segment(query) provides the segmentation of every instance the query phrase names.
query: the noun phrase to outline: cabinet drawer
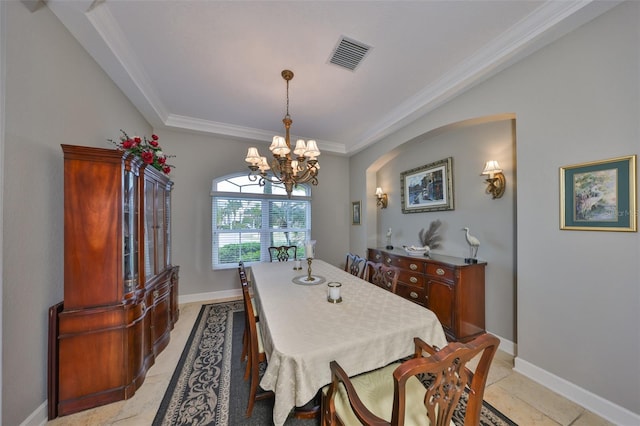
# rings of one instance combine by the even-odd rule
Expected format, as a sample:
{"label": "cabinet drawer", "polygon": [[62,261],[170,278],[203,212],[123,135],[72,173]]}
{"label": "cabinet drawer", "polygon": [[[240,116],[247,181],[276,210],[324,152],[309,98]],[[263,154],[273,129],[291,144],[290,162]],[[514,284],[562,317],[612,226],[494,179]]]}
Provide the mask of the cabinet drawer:
{"label": "cabinet drawer", "polygon": [[452,268],[437,264],[430,264],[432,263],[426,265],[426,272],[427,274],[437,278],[452,281],[454,280],[454,269]]}
{"label": "cabinet drawer", "polygon": [[383,261],[384,258],[382,253],[379,251],[370,249],[369,252],[369,260],[371,260],[375,262],[379,262]]}
{"label": "cabinet drawer", "polygon": [[407,270],[401,269],[399,275],[399,282],[411,285],[411,286],[424,287],[425,279],[424,275],[422,273],[412,272]]}
{"label": "cabinet drawer", "polygon": [[422,306],[426,306],[426,291],[422,288],[409,285],[406,285],[402,283],[398,283],[396,294],[406,299],[418,304]]}
{"label": "cabinet drawer", "polygon": [[398,267],[420,274],[425,274],[425,262],[421,260],[409,258],[396,258],[394,262]]}

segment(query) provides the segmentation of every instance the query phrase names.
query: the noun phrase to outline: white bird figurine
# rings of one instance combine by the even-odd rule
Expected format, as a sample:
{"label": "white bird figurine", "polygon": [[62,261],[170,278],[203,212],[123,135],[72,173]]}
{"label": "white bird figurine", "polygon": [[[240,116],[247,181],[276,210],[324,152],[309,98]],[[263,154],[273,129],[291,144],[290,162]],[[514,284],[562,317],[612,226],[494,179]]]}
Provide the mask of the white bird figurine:
{"label": "white bird figurine", "polygon": [[470,249],[471,259],[475,259],[477,254],[478,249],[480,245],[480,242],[478,238],[469,234],[469,227],[465,227],[461,230],[466,231],[466,233],[465,237]]}

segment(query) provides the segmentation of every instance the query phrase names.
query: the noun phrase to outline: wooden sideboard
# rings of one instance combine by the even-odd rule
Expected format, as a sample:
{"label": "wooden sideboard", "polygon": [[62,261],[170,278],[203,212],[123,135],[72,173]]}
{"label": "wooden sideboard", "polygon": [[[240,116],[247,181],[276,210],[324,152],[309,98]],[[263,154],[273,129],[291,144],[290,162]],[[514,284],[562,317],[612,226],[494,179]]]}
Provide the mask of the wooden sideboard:
{"label": "wooden sideboard", "polygon": [[467,341],[484,332],[485,332],[485,263],[467,264],[462,258],[433,254],[428,257],[422,256],[418,257],[407,255],[404,250],[396,249],[391,250],[375,248],[368,248],[368,260],[380,262],[397,267],[400,271],[398,283],[397,294],[434,312],[440,321],[449,340]]}
{"label": "wooden sideboard", "polygon": [[62,145],[64,156],[64,300],[49,309],[48,401],[49,419],[131,397],[142,383],[155,358],[167,345],[179,314],[177,302],[179,267],[171,264],[171,192],[173,184],[167,176],[152,167],[147,167],[138,159],[116,150],[68,145]]}

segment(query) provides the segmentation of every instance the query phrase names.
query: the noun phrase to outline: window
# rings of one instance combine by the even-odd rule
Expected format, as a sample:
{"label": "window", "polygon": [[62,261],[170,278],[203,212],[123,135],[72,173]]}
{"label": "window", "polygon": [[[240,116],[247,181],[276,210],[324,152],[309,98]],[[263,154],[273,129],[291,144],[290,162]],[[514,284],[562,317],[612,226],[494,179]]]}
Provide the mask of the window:
{"label": "window", "polygon": [[212,189],[212,268],[217,269],[229,267],[237,267],[238,261],[251,262],[269,260],[268,246],[297,245],[299,257],[304,253],[304,242],[310,238],[311,225],[310,202],[310,189],[308,185],[298,185],[293,191],[289,200],[283,185],[268,182],[263,186],[251,181],[248,176],[235,174],[213,180]]}

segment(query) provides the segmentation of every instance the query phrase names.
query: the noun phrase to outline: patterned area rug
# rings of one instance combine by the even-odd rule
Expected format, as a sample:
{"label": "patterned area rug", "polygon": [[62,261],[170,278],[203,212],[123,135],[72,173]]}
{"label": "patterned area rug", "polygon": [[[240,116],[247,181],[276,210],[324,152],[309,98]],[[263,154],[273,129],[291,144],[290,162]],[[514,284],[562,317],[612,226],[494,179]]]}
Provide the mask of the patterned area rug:
{"label": "patterned area rug", "polygon": [[[242,301],[203,305],[155,418],[152,426],[198,425],[241,426],[263,426],[272,425],[272,400],[256,401],[251,419],[245,417],[249,391],[249,384],[243,380],[244,364],[239,361],[244,323]],[[489,404],[484,401],[480,423],[484,426],[518,426]],[[319,419],[303,420],[290,417],[286,422],[285,426],[319,426]],[[464,394],[453,420],[455,424],[461,425],[467,399]]]}

